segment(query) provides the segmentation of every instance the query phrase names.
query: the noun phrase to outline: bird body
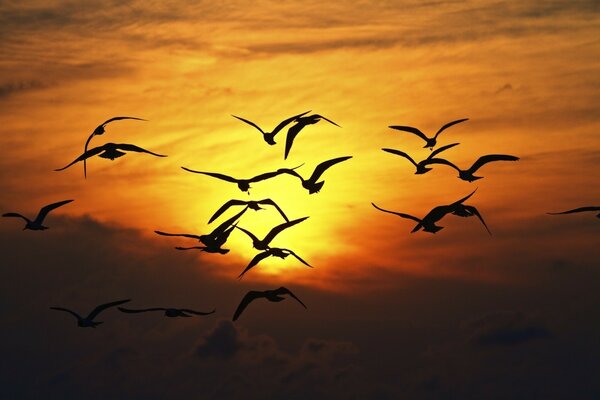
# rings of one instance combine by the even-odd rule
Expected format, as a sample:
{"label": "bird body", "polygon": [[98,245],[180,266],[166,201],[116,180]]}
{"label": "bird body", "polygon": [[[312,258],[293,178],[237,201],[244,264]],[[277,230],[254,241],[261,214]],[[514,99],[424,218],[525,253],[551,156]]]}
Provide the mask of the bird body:
{"label": "bird body", "polygon": [[461,119],[450,122],[441,127],[434,136],[430,138],[426,136],[423,132],[416,128],[409,126],[401,126],[397,125],[393,126],[389,126],[389,128],[414,134],[418,136],[426,142],[424,148],[428,148],[432,149],[437,143],[437,138],[441,132],[450,127],[454,125],[468,120],[468,118],[464,118],[466,119]]}
{"label": "bird body", "polygon": [[59,202],[53,203],[45,206],[41,208],[38,214],[34,220],[30,220],[30,219],[18,213],[6,213],[1,216],[6,217],[16,217],[24,219],[27,222],[23,230],[43,230],[50,229],[42,224],[44,220],[50,211],[69,203],[74,200],[65,200]]}
{"label": "bird body", "polygon": [[288,289],[284,287],[279,288],[274,290],[258,291],[249,291],[244,297],[236,310],[232,319],[235,322],[248,305],[253,301],[260,298],[264,298],[271,302],[280,302],[286,299],[285,295],[289,295],[301,304],[305,309],[306,307],[302,301],[297,297]]}
{"label": "bird body", "polygon": [[101,321],[94,321],[95,318],[103,311],[109,308],[123,304],[132,300],[130,298],[125,300],[121,300],[104,304],[98,306],[93,310],[86,316],[84,317],[73,311],[72,310],[60,307],[50,307],[50,309],[55,310],[66,312],[72,315],[77,319],[77,323],[79,327],[90,327],[94,328],[102,323]]}

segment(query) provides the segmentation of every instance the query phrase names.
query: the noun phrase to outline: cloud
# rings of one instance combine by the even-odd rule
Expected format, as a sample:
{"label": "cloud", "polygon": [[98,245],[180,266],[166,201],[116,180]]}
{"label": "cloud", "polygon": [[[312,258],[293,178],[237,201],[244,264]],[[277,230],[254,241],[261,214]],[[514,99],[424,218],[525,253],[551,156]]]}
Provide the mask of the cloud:
{"label": "cloud", "polygon": [[21,92],[30,91],[38,89],[42,89],[48,86],[47,84],[42,82],[38,80],[29,80],[25,81],[21,81],[7,82],[3,84],[0,84],[0,99],[5,98],[14,94]]}
{"label": "cloud", "polygon": [[521,345],[535,340],[550,338],[552,335],[550,331],[543,326],[539,325],[527,320],[522,313],[508,312],[487,314],[471,324],[475,331],[470,341],[477,345],[486,347],[501,346],[503,347]]}

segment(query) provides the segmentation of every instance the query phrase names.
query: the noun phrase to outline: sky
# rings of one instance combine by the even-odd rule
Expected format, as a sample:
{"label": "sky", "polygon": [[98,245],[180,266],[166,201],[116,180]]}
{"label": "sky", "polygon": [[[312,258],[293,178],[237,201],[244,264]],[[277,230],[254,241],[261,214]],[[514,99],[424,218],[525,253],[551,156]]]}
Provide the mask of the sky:
{"label": "sky", "polygon": [[[600,222],[593,213],[551,216],[546,213],[600,204],[600,112],[600,10],[597,1],[362,1],[248,2],[234,1],[0,1],[0,213],[19,212],[32,218],[43,205],[67,199],[75,200],[49,214],[46,231],[22,231],[22,220],[2,218],[0,229],[1,385],[10,398],[221,399],[255,398],[316,399],[594,399],[600,397],[600,324],[596,315],[600,306]],[[209,217],[229,199],[256,200],[273,198],[290,218],[310,218],[278,235],[272,245],[290,248],[315,268],[308,268],[292,258],[263,260],[240,280],[235,279],[257,252],[242,231],[231,233],[227,255],[179,252],[173,246],[195,246],[194,240],[160,237],[153,230],[204,234],[237,211],[232,209],[209,226]],[[469,118],[441,133],[438,145],[461,143],[442,155],[464,169],[484,154],[512,154],[520,161],[490,163],[477,172],[483,179],[470,183],[457,179],[457,172],[441,164],[425,175],[416,175],[410,162],[380,149],[397,148],[420,160],[430,155],[419,137],[387,128],[391,125],[413,125],[430,136],[448,121]],[[229,183],[183,171],[180,166],[243,178],[303,164],[297,171],[307,177],[321,161],[343,156],[353,157],[325,172],[322,192],[309,195],[291,175],[253,184],[248,195]],[[179,307],[217,311],[205,317],[171,319],[155,313],[127,315],[111,309],[101,315],[98,329],[79,329],[72,317],[47,309],[59,305],[84,312],[104,302],[131,298],[131,308]],[[435,206],[452,203],[477,189],[468,202],[479,209],[493,235],[474,218],[445,217],[439,233],[411,232],[414,222],[375,210],[370,204],[421,217]],[[111,122],[90,144],[130,143],[169,157],[132,153],[113,161],[96,157],[88,159],[86,180],[80,163],[56,173],[82,153],[86,137],[103,121],[122,114],[148,120]],[[299,132],[289,157],[284,161],[285,128],[269,147],[256,130],[231,116],[245,117],[269,131],[285,118],[310,110],[336,122],[340,127],[322,121]],[[306,310],[292,300],[275,303],[255,301],[235,323],[232,315],[246,291],[272,289],[287,286],[308,306]],[[283,220],[274,210],[247,211],[238,224],[262,236]]]}

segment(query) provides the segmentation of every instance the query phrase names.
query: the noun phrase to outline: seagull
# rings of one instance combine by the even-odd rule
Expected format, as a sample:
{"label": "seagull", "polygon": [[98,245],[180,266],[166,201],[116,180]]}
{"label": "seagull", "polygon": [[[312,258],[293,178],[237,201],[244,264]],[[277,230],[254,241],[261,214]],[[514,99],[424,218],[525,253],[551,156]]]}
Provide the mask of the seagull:
{"label": "seagull", "polygon": [[263,205],[270,205],[276,208],[277,210],[288,223],[290,221],[281,209],[273,200],[269,199],[265,199],[257,201],[251,201],[237,200],[233,199],[228,201],[216,211],[214,215],[210,219],[208,223],[211,223],[230,207],[235,206],[240,206],[245,205],[249,208],[256,211],[265,209],[259,206]]}
{"label": "seagull", "polygon": [[[224,233],[216,238],[214,243],[210,243],[205,246],[200,246],[184,247],[178,246],[174,249],[181,250],[192,250],[196,249],[204,252],[211,253],[226,254],[231,250],[221,248],[228,238],[230,234],[233,230],[235,225],[226,230]],[[178,235],[166,234],[161,232],[160,234],[170,236],[187,236],[185,235]],[[159,233],[158,230],[154,232]],[[206,236],[205,234],[201,236]],[[188,236],[191,237],[192,235]]]}
{"label": "seagull", "polygon": [[249,270],[255,266],[261,261],[266,258],[270,256],[274,257],[278,257],[284,260],[287,256],[292,255],[308,267],[312,268],[312,266],[310,265],[291,250],[283,248],[279,248],[271,247],[255,256],[244,270],[238,277],[240,280],[244,274]]}
{"label": "seagull", "polygon": [[[258,175],[252,178],[246,179],[240,179],[234,178],[230,176],[218,173],[205,172],[189,169],[185,167],[180,167],[189,172],[207,175],[218,179],[237,184],[239,189],[243,192],[249,192],[250,187],[250,183],[253,183],[272,178],[286,172],[280,170],[273,172],[269,172]],[[292,171],[299,167],[296,167],[288,170]]]}
{"label": "seagull", "polygon": [[[547,213],[550,215],[560,215],[576,213],[583,212],[596,212],[600,211],[600,206],[589,206],[585,207],[582,207],[566,211],[553,213]],[[595,216],[600,219],[600,213]]]}
{"label": "seagull", "polygon": [[270,145],[275,145],[276,143],[274,140],[275,135],[282,129],[291,122],[296,120],[300,117],[310,112],[310,109],[309,111],[296,115],[285,120],[281,122],[270,132],[266,132],[262,130],[259,126],[252,122],[246,119],[233,115],[232,116],[237,119],[242,121],[254,127],[260,131],[263,135],[264,141]]}
{"label": "seagull", "polygon": [[437,143],[437,138],[440,133],[446,129],[454,125],[468,120],[468,118],[464,118],[466,119],[461,119],[450,122],[440,128],[435,135],[431,138],[427,137],[423,132],[416,128],[408,126],[398,126],[396,125],[388,127],[390,128],[415,134],[421,138],[426,142],[425,148],[429,148],[432,150]]}
{"label": "seagull", "polygon": [[168,157],[165,155],[161,155],[144,149],[135,145],[123,143],[119,144],[113,143],[108,143],[91,149],[85,152],[69,164],[62,168],[56,169],[54,171],[61,171],[68,168],[79,161],[84,161],[93,156],[98,155],[102,158],[113,160],[127,154],[123,151],[131,151],[150,154],[159,157]]}
{"label": "seagull", "polygon": [[305,220],[310,217],[306,217],[300,218],[295,220],[278,225],[270,230],[270,232],[260,241],[254,234],[247,230],[238,226],[235,227],[248,235],[252,239],[253,243],[253,247],[259,250],[269,250],[269,244],[275,237],[277,235],[284,230],[301,222]]}
{"label": "seagull", "polygon": [[77,323],[79,327],[90,327],[94,328],[102,323],[101,321],[93,321],[101,312],[109,308],[123,304],[132,300],[130,298],[125,300],[121,300],[104,304],[98,306],[85,317],[80,316],[79,314],[71,310],[65,308],[57,307],[50,307],[50,309],[55,310],[67,312],[71,314],[77,318]]}
{"label": "seagull", "polygon": [[164,311],[164,316],[169,317],[192,317],[193,315],[197,315],[201,316],[208,315],[213,313],[217,310],[215,309],[209,312],[204,312],[196,311],[188,309],[168,308],[159,308],[137,309],[129,309],[121,307],[117,307],[121,312],[128,313],[138,313],[156,311]]}
{"label": "seagull", "polygon": [[295,119],[295,125],[291,126],[288,130],[286,138],[286,146],[284,155],[284,159],[287,159],[295,138],[299,133],[305,126],[315,124],[322,119],[336,126],[340,127],[339,125],[332,121],[318,114],[314,114],[309,116],[299,117]]}
{"label": "seagull", "polygon": [[429,156],[426,159],[419,162],[418,163],[406,153],[399,150],[392,149],[386,148],[382,148],[383,151],[393,154],[401,156],[405,158],[411,162],[416,168],[415,174],[425,174],[433,168],[428,168],[427,166],[432,158],[436,155],[442,152],[459,144],[460,143],[453,143],[439,148],[431,152]]}
{"label": "seagull", "polygon": [[476,207],[468,205],[460,204],[456,204],[451,214],[462,217],[469,217],[476,216],[482,223],[486,229],[490,236],[492,236],[491,232],[480,213],[479,212]]}
{"label": "seagull", "polygon": [[372,203],[371,204],[377,209],[384,212],[394,214],[407,219],[411,219],[417,222],[417,224],[411,232],[412,233],[419,231],[421,229],[426,232],[435,233],[444,228],[435,224],[445,216],[458,210],[459,213],[465,213],[461,208],[460,210],[460,205],[474,194],[477,189],[475,189],[471,194],[449,205],[438,206],[434,208],[422,219],[413,216],[408,214],[391,211],[383,209]]}
{"label": "seagull", "polygon": [[[119,117],[114,117],[107,120],[95,128],[86,141],[84,148],[84,153],[87,152],[89,143],[94,136],[99,136],[105,133],[105,126],[113,121],[129,119],[134,120],[147,121],[147,120],[135,117],[121,116]],[[84,177],[86,177],[86,161],[84,158]]]}
{"label": "seagull", "polygon": [[519,157],[510,155],[494,154],[481,156],[477,161],[475,161],[471,167],[465,170],[462,170],[448,160],[437,158],[430,159],[429,164],[441,164],[449,166],[457,170],[459,174],[457,178],[470,182],[483,178],[481,176],[477,176],[473,175],[476,171],[484,165],[491,162],[500,161],[518,161]]}
{"label": "seagull", "polygon": [[49,212],[55,209],[73,201],[74,200],[65,200],[59,202],[53,203],[45,206],[41,208],[37,216],[33,221],[22,215],[18,213],[6,213],[1,216],[6,217],[18,217],[23,219],[27,222],[23,230],[44,230],[48,229],[48,227],[41,225]]}
{"label": "seagull", "polygon": [[319,164],[315,169],[313,173],[310,178],[306,180],[295,171],[297,167],[292,169],[284,168],[278,170],[278,171],[289,174],[295,176],[300,179],[304,188],[308,190],[310,194],[317,193],[321,190],[325,182],[324,180],[319,182],[317,182],[323,173],[329,168],[336,164],[352,158],[352,156],[345,156],[325,161]]}
{"label": "seagull", "polygon": [[233,316],[233,321],[236,321],[247,306],[253,301],[260,298],[264,298],[272,302],[279,302],[285,300],[285,297],[281,297],[286,294],[297,300],[305,309],[306,307],[302,301],[291,292],[291,291],[284,287],[279,288],[274,290],[258,291],[249,291],[244,297],[235,312]]}

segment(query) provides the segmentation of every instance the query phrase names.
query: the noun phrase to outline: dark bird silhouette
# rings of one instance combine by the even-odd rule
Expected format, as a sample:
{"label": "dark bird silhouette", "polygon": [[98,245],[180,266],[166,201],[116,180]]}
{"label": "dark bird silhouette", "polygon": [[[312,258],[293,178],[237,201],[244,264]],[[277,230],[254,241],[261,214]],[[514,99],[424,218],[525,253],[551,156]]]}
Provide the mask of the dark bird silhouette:
{"label": "dark bird silhouette", "polygon": [[41,208],[35,220],[31,220],[24,216],[18,213],[6,213],[1,216],[6,217],[18,217],[23,219],[27,222],[23,230],[45,230],[49,228],[42,225],[44,220],[49,212],[55,209],[73,201],[74,200],[65,200],[59,202],[50,204],[45,206]]}
{"label": "dark bird silhouette", "polygon": [[150,154],[159,157],[168,157],[165,155],[157,154],[137,146],[130,144],[124,144],[107,143],[105,144],[88,150],[69,164],[62,168],[56,169],[54,171],[61,171],[68,168],[78,162],[86,160],[91,157],[98,155],[102,158],[113,160],[126,154],[125,151],[130,151]]}
{"label": "dark bird silhouette", "polygon": [[336,164],[352,158],[352,156],[345,156],[322,162],[318,165],[309,179],[306,180],[295,171],[296,168],[292,169],[283,168],[278,170],[280,172],[286,173],[294,176],[300,179],[304,188],[308,190],[310,194],[317,193],[321,190],[325,182],[324,180],[318,182],[321,176],[325,171],[331,167]]}
{"label": "dark bird silhouette", "polygon": [[109,308],[123,304],[132,300],[131,299],[121,300],[104,304],[98,306],[85,317],[80,316],[79,314],[71,310],[65,308],[57,307],[50,307],[50,309],[55,310],[67,312],[77,318],[77,323],[79,327],[90,327],[94,328],[104,322],[93,320],[103,311]]}
{"label": "dark bird silhouette", "polygon": [[295,138],[303,128],[309,125],[315,124],[322,119],[336,126],[340,127],[339,125],[332,121],[318,114],[314,114],[308,116],[295,118],[295,124],[290,127],[287,134],[286,139],[286,144],[284,156],[284,159],[287,159]]}
{"label": "dark bird silhouette", "polygon": [[295,220],[278,225],[270,230],[270,232],[260,241],[254,234],[247,230],[238,226],[235,227],[248,235],[252,239],[253,243],[253,247],[259,250],[269,250],[269,244],[275,237],[277,235],[284,230],[301,222],[305,220],[310,217],[306,217],[300,218]]}
{"label": "dark bird silhouette", "polygon": [[431,152],[429,156],[426,159],[419,162],[415,162],[413,158],[406,153],[399,150],[384,148],[382,150],[389,153],[401,156],[405,158],[411,162],[416,168],[415,174],[424,174],[433,169],[426,166],[430,163],[430,160],[438,154],[442,152],[459,144],[460,143],[453,143],[439,148]]}
{"label": "dark bird silhouette", "polygon": [[169,317],[192,317],[195,315],[203,316],[208,315],[213,313],[217,310],[215,309],[209,312],[204,312],[196,311],[188,309],[168,308],[158,308],[136,309],[131,309],[120,307],[117,308],[122,312],[127,313],[139,313],[157,311],[164,311],[164,316]]}
{"label": "dark bird silhouette", "polygon": [[249,270],[255,266],[261,261],[270,256],[274,257],[278,257],[284,259],[290,255],[294,256],[296,258],[301,262],[307,266],[311,268],[313,267],[310,265],[291,250],[283,248],[279,248],[271,247],[255,256],[244,270],[238,277],[239,279]]}
{"label": "dark bird silhouette", "polygon": [[251,209],[256,211],[265,209],[260,206],[262,205],[269,205],[275,207],[277,210],[288,223],[290,221],[285,214],[277,204],[273,200],[269,199],[265,199],[257,201],[251,201],[237,200],[233,199],[228,201],[216,211],[214,215],[210,219],[208,223],[211,223],[230,207],[235,206],[242,206],[244,205]]}
{"label": "dark bird silhouette", "polygon": [[[114,117],[107,120],[95,128],[88,138],[85,143],[84,149],[84,153],[88,151],[88,145],[91,140],[94,136],[99,136],[105,133],[105,126],[111,122],[119,120],[124,120],[128,119],[133,120],[148,121],[140,118],[124,116],[119,117]],[[86,161],[84,158],[84,177],[86,177]]]}
{"label": "dark bird silhouette", "polygon": [[437,143],[437,139],[438,135],[446,129],[454,125],[468,120],[468,118],[464,118],[466,119],[461,119],[450,122],[441,127],[437,132],[432,138],[427,137],[423,132],[416,128],[408,126],[398,126],[396,125],[388,127],[390,128],[415,134],[421,138],[426,142],[424,148],[428,148],[432,149]]}
{"label": "dark bird silhouette", "polygon": [[412,233],[416,232],[422,229],[426,232],[435,233],[444,228],[435,224],[445,216],[450,213],[456,212],[461,213],[467,213],[459,207],[460,205],[474,194],[477,189],[475,189],[471,194],[451,204],[447,205],[438,206],[432,209],[426,216],[421,219],[408,214],[391,211],[383,209],[372,203],[371,204],[378,210],[396,215],[406,219],[416,220],[417,224],[411,232]]}
{"label": "dark bird silhouette", "polygon": [[262,130],[259,126],[252,122],[246,119],[233,115],[232,116],[237,119],[242,121],[252,126],[261,132],[263,136],[264,141],[270,145],[275,145],[276,143],[274,140],[275,135],[282,129],[290,123],[296,120],[300,117],[310,112],[310,109],[309,111],[299,114],[282,121],[270,132],[266,132]]}
{"label": "dark bird silhouette", "polygon": [[[547,213],[550,215],[562,215],[575,213],[584,212],[595,212],[600,211],[600,206],[585,206],[587,207],[582,207],[566,211],[553,213]],[[595,216],[600,219],[600,213]]]}
{"label": "dark bird silhouette", "polygon": [[284,295],[289,295],[301,304],[305,309],[306,307],[302,301],[291,292],[291,291],[284,287],[279,288],[274,290],[258,291],[249,291],[244,297],[235,312],[233,316],[233,321],[236,321],[248,305],[253,301],[260,298],[264,298],[272,302],[280,302],[286,299],[285,298]]}
{"label": "dark bird silhouette", "polygon": [[[193,170],[185,167],[180,167],[189,172],[206,175],[229,182],[237,184],[239,189],[243,192],[249,192],[250,184],[275,177],[286,172],[279,171],[263,173],[256,176],[252,178],[246,179],[238,179],[224,174],[207,172]],[[298,167],[290,169],[292,171]]]}
{"label": "dark bird silhouette", "polygon": [[483,178],[484,177],[479,176],[475,176],[474,173],[484,165],[491,162],[502,161],[518,161],[519,157],[510,155],[494,154],[481,156],[477,161],[475,161],[471,167],[465,170],[462,170],[448,160],[437,158],[430,159],[428,163],[431,164],[441,164],[449,166],[457,170],[459,174],[458,177],[463,180],[470,182]]}
{"label": "dark bird silhouette", "polygon": [[479,219],[486,229],[490,236],[492,236],[491,232],[484,220],[482,216],[479,212],[476,207],[460,203],[456,204],[451,214],[462,217],[470,217],[475,216]]}

